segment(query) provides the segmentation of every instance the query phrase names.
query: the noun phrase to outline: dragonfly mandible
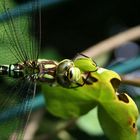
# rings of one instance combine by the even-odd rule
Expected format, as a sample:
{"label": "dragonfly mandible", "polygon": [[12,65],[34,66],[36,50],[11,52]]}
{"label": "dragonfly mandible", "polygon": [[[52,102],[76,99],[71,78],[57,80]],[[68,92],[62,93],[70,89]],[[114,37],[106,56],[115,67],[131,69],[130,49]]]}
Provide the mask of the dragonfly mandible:
{"label": "dragonfly mandible", "polygon": [[[85,84],[88,77],[88,73],[92,71],[92,72],[97,70],[97,65],[92,59],[85,56],[82,58],[78,58],[74,60],[66,59],[59,62],[53,61],[55,60],[41,59],[39,58],[40,48],[41,46],[39,41],[39,43],[33,39],[26,28],[29,26],[33,26],[31,23],[32,17],[28,16],[21,17],[20,13],[16,18],[13,18],[10,9],[8,6],[9,1],[3,0],[0,4],[2,10],[7,16],[9,20],[1,24],[2,33],[2,37],[0,40],[0,49],[1,53],[0,58],[1,58],[0,65],[0,78],[1,82],[0,89],[0,113],[10,108],[17,106],[20,104],[24,105],[17,109],[18,115],[14,120],[4,124],[0,125],[0,139],[6,135],[7,139],[20,139],[23,137],[24,131],[29,119],[32,109],[31,103],[26,101],[33,99],[35,95],[36,91],[37,83],[45,83],[51,86],[55,86],[59,85],[65,88],[76,88]],[[40,9],[38,1],[33,3],[32,9],[38,7],[38,11],[40,14]],[[27,113],[20,117],[20,112],[27,110]],[[7,128],[8,128],[8,132],[4,133]],[[92,65],[93,66],[89,68],[88,65]],[[0,114],[0,118],[4,116]],[[89,62],[89,64],[84,62]],[[10,127],[7,127],[8,124]]]}

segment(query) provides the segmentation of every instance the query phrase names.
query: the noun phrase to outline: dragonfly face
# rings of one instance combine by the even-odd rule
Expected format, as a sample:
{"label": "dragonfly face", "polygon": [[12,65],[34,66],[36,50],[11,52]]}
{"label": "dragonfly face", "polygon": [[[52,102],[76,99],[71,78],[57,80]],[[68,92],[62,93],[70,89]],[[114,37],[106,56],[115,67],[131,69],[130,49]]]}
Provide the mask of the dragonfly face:
{"label": "dragonfly face", "polygon": [[62,61],[58,64],[56,71],[56,78],[58,82],[61,86],[69,88],[70,87],[72,87],[72,85],[78,83],[78,82],[80,79],[82,75],[81,76],[81,72],[79,68],[74,66],[74,62],[68,59],[66,59]]}

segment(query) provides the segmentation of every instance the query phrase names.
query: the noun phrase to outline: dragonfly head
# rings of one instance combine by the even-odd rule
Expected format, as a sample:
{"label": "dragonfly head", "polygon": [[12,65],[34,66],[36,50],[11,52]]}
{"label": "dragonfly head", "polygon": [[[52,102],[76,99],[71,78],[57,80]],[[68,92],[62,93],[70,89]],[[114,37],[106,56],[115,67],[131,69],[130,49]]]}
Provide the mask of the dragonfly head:
{"label": "dragonfly head", "polygon": [[79,68],[75,67],[73,61],[69,60],[70,59],[66,59],[62,61],[58,64],[58,66],[56,72],[57,82],[64,87],[70,87],[74,84],[76,84],[81,77],[81,73]]}

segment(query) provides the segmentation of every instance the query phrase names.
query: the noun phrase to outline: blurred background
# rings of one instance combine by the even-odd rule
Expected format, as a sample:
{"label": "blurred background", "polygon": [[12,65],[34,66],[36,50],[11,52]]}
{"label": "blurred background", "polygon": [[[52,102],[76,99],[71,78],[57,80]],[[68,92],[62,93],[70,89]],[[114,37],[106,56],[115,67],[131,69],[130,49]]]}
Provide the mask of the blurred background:
{"label": "blurred background", "polygon": [[[139,25],[140,21],[138,10],[139,10],[139,1],[137,0],[132,1],[130,0],[119,1],[115,0],[111,1],[112,0],[106,1],[99,1],[95,0],[95,1],[90,0],[86,1],[70,0],[52,0],[52,5],[44,7],[41,12],[42,12],[42,45],[49,49],[54,49],[59,52],[60,55],[67,58],[73,58],[77,53],[82,51],[91,46],[107,38],[120,32],[128,29],[134,26]],[[132,50],[139,52],[139,50],[135,50],[136,46],[138,46],[139,40],[133,44],[130,44],[135,46]],[[30,0],[23,0],[19,1],[17,0],[18,5],[26,2]],[[120,52],[116,51],[115,56]],[[129,56],[131,51],[130,50],[128,54]]]}
{"label": "blurred background", "polygon": [[[76,53],[80,52],[84,50],[90,46],[99,42],[121,31],[127,30],[131,27],[138,25],[140,23],[139,12],[138,13],[140,1],[136,0],[133,1],[129,0],[119,1],[115,0],[111,1],[112,0],[106,1],[99,1],[95,0],[95,1],[90,0],[86,1],[71,0],[65,1],[61,3],[42,10],[42,32],[43,36],[42,41],[43,45],[47,46],[47,48],[54,48],[64,57],[69,58],[73,58],[76,54]],[[139,42],[136,42],[136,44],[131,44],[137,47]],[[119,51],[114,53],[117,58]],[[136,51],[134,46],[133,51],[138,53],[139,50]],[[130,50],[128,54],[129,56],[131,51]],[[122,50],[122,54],[124,54]]]}
{"label": "blurred background", "polygon": [[[110,0],[106,1],[92,0],[85,1],[75,0],[52,0],[52,4],[42,6],[41,14],[42,24],[41,23],[42,29],[41,31],[42,35],[41,42],[42,40],[41,57],[49,59],[61,60],[63,58],[68,58],[72,59],[78,53],[83,51],[87,49],[91,46],[120,32],[127,30],[132,27],[136,26],[140,24],[140,17],[139,10],[140,0],[125,0],[121,1],[117,0]],[[48,139],[59,140],[108,140],[104,135],[102,130],[99,124],[97,116],[96,109],[88,114],[80,118],[76,123],[72,121],[68,122],[52,115],[48,112],[43,110],[43,105],[36,110],[35,114],[41,111],[42,114],[41,119],[38,123],[37,130],[35,134],[35,140],[38,139],[38,140],[45,139],[48,135]],[[120,74],[131,74],[132,77],[140,78],[140,59],[139,61],[140,53],[140,39],[133,42],[129,42],[122,45],[112,51],[105,53],[107,54],[100,55],[100,58],[96,58],[96,62],[101,66],[114,70]],[[139,108],[140,106],[140,85],[134,86],[125,83],[120,86],[120,92],[127,92],[136,102]],[[17,7],[29,2],[28,0],[23,0],[21,1],[15,0]],[[38,23],[34,28],[39,33]],[[140,132],[140,119],[138,122],[138,129]],[[37,18],[35,22],[38,22]],[[132,65],[137,64],[134,66]],[[37,33],[36,36],[37,39]]]}

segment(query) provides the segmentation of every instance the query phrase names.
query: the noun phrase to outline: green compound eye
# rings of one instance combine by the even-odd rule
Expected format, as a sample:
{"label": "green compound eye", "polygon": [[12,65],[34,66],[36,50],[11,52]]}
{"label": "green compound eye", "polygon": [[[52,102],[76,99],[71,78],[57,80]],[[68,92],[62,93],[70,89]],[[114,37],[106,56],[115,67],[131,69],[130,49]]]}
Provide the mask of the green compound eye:
{"label": "green compound eye", "polygon": [[56,75],[57,81],[61,86],[69,88],[69,87],[73,87],[73,84],[77,85],[76,84],[81,77],[81,73],[79,68],[75,67],[73,61],[69,60],[70,59],[66,59],[62,61],[58,64],[56,71]]}
{"label": "green compound eye", "polygon": [[58,74],[59,73],[63,73],[63,72],[68,70],[70,68],[74,66],[74,65],[73,61],[72,61],[68,59],[65,59],[63,60],[58,64],[57,69]]}
{"label": "green compound eye", "polygon": [[71,67],[68,72],[67,75],[68,79],[73,82],[75,81],[75,82],[79,80],[81,78],[81,74],[80,69],[75,67]]}

